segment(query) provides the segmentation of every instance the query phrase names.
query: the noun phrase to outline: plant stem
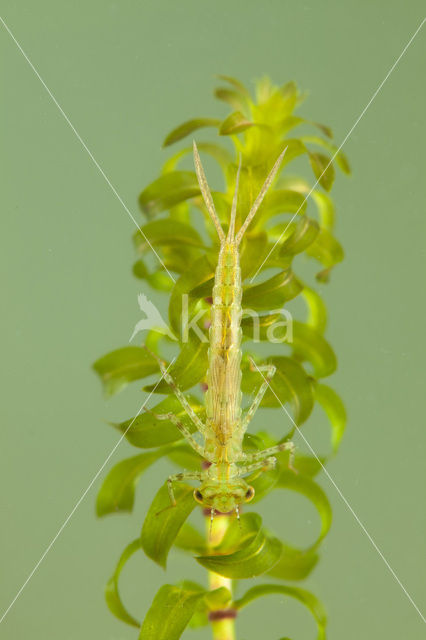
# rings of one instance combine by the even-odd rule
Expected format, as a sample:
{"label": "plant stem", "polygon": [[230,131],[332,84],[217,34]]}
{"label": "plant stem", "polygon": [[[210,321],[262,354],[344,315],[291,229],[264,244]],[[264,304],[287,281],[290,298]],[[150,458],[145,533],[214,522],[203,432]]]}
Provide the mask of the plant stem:
{"label": "plant stem", "polygon": [[[232,609],[219,609],[210,611],[209,617],[212,629],[213,636],[213,640],[236,640],[235,629],[235,618],[236,612]],[[206,519],[209,552],[214,553],[213,548],[221,542],[226,532],[229,525],[229,516],[225,514],[217,514],[211,523],[210,514]],[[208,574],[209,588],[212,591],[221,587],[226,587],[232,595],[232,580],[209,570]]]}

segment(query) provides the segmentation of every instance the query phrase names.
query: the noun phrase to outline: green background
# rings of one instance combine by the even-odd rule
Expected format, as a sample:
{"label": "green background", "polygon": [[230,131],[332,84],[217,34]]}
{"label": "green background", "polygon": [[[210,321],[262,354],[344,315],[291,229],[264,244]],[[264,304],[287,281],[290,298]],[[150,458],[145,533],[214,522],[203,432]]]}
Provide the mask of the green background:
{"label": "green background", "polygon": [[[101,354],[126,343],[139,316],[136,297],[142,285],[131,276],[133,224],[7,32],[0,26],[2,93],[2,227],[0,259],[2,275],[2,414],[0,483],[2,499],[0,604],[4,611],[116,443],[118,435],[105,421],[128,417],[137,412],[143,398],[136,386],[106,403],[90,365]],[[311,93],[301,112],[333,127],[338,144],[343,139],[422,20],[421,1],[223,1],[19,1],[1,1],[1,15],[138,221],[137,194],[156,174],[167,153],[159,146],[166,132],[192,115],[225,115],[225,108],[213,100],[214,73],[225,73],[249,82],[267,72],[278,85],[292,79]],[[425,295],[424,143],[424,47],[426,35],[423,28],[345,145],[354,170],[350,180],[340,175],[334,192],[339,214],[337,233],[346,250],[346,261],[337,268],[324,292],[331,316],[327,334],[339,357],[339,369],[330,381],[344,396],[350,419],[340,453],[329,465],[329,472],[419,607],[424,607],[425,512],[424,507]],[[150,499],[169,471],[163,462],[144,477],[134,515],[95,520],[94,503],[102,472],[3,622],[0,636],[5,639],[123,640],[137,637],[137,631],[113,619],[103,602],[103,587],[123,546],[136,536]],[[425,628],[417,613],[328,479],[320,478],[333,504],[334,527],[323,545],[321,562],[306,584],[323,600],[329,614],[329,639],[421,638]],[[238,640],[316,637],[313,623],[299,604],[274,596],[249,607],[239,623]],[[142,618],[158,586],[185,577],[203,577],[195,562],[176,552],[172,555],[167,574],[140,554],[123,573],[123,593],[134,614]],[[258,507],[271,527],[293,543],[312,541],[319,526],[314,512],[298,497],[276,493]],[[123,442],[107,465],[136,452]],[[316,443],[314,415],[304,432]],[[208,638],[204,631],[187,631],[185,638]],[[273,414],[259,413],[255,426],[259,426]],[[286,417],[274,412],[277,427]]]}

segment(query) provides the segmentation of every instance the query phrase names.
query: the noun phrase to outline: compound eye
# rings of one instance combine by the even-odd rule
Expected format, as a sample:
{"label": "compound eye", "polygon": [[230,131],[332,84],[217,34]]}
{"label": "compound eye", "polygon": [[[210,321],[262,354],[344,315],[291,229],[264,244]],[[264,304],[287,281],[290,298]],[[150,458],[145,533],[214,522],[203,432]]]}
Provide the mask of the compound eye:
{"label": "compound eye", "polygon": [[201,504],[203,503],[203,496],[201,492],[197,489],[195,489],[193,494],[196,501]]}
{"label": "compound eye", "polygon": [[254,488],[250,486],[247,491],[245,495],[245,500],[248,502],[252,500],[255,494],[255,492]]}

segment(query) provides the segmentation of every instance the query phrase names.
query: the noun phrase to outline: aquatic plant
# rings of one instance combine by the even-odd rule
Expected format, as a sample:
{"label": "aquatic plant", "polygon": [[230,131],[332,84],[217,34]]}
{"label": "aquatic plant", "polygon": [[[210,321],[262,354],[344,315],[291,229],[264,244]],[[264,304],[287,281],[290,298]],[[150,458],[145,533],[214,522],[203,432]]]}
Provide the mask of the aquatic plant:
{"label": "aquatic plant", "polygon": [[[278,593],[302,602],[317,621],[318,638],[325,638],[326,616],[319,599],[299,585],[318,563],[320,545],[330,529],[332,513],[328,499],[315,477],[338,448],[345,426],[345,409],[337,393],[322,381],[336,370],[336,356],[325,337],[326,309],[317,287],[329,280],[333,267],[343,259],[343,250],[334,234],[335,208],[329,193],[335,178],[335,165],[345,173],[351,172],[346,157],[334,147],[330,128],[294,114],[304,98],[293,81],[279,88],[265,78],[257,83],[255,99],[239,81],[222,75],[223,86],[217,88],[214,95],[233,109],[226,118],[193,118],[174,129],[164,140],[165,149],[196,134],[199,153],[216,161],[224,181],[224,189],[212,191],[212,203],[224,230],[228,228],[239,161],[240,171],[235,226],[240,229],[277,157],[286,149],[277,176],[240,244],[243,293],[241,384],[243,408],[264,382],[263,367],[276,368],[260,404],[266,424],[271,422],[268,412],[281,411],[283,431],[277,438],[269,428],[244,434],[243,449],[248,455],[286,443],[295,436],[299,441],[292,465],[285,445],[276,455],[276,465],[252,473],[246,480],[254,489],[250,508],[271,492],[288,489],[306,497],[317,510],[321,524],[317,538],[306,548],[296,548],[268,531],[256,509],[222,514],[198,505],[192,484],[180,482],[173,487],[175,506],[170,505],[170,483],[160,486],[146,515],[139,535],[124,550],[106,589],[107,606],[116,617],[138,629],[141,640],[178,639],[186,628],[211,624],[214,640],[234,640],[236,617],[256,598]],[[104,481],[97,497],[97,516],[133,510],[136,488],[147,468],[162,458],[195,475],[209,464],[185,439],[196,438],[194,420],[206,421],[205,399],[212,292],[219,248],[217,232],[211,221],[192,163],[192,144],[183,147],[165,161],[161,175],[142,191],[138,200],[147,221],[133,234],[137,258],[132,271],[143,284],[165,293],[169,300],[168,326],[159,315],[142,338],[142,346],[126,346],[105,355],[93,365],[108,394],[116,393],[130,383],[157,375],[155,382],[143,385],[149,404],[133,418],[114,425],[133,446],[144,451],[113,466]],[[172,547],[192,556],[208,573],[208,581],[197,583],[186,580],[160,587],[142,623],[123,604],[118,585],[121,570],[133,554],[142,550],[150,559],[165,568]],[[303,429],[317,402],[330,422],[330,450],[316,454],[303,437]],[[307,178],[290,174],[289,167],[298,157],[314,173],[314,188]],[[194,416],[192,420],[164,376],[165,372],[187,396]],[[245,581],[261,575],[267,581],[245,589]],[[293,307],[303,317],[295,320],[289,311],[299,298],[306,307]],[[199,141],[199,130],[208,128],[215,140]],[[200,518],[205,518],[205,531],[200,530]],[[151,304],[142,295],[141,306]],[[319,264],[314,278],[311,265]]]}

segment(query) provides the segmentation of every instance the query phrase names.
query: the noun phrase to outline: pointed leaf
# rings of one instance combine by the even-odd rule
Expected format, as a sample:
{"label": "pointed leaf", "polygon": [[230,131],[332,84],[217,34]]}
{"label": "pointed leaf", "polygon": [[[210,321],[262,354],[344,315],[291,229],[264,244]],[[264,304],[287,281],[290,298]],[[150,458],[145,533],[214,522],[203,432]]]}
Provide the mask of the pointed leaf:
{"label": "pointed leaf", "polygon": [[133,273],[137,278],[142,279],[146,279],[149,273],[147,268],[145,264],[142,259],[140,259],[136,262],[135,262],[132,269]]}
{"label": "pointed leaf", "polygon": [[[205,152],[215,159],[224,171],[228,170],[229,166],[233,161],[233,157],[228,150],[218,144],[206,142],[198,142],[197,147],[199,152]],[[178,165],[180,160],[184,158],[188,155],[192,155],[193,151],[192,145],[180,150],[168,159],[163,166],[163,173],[167,173],[175,170]]]}
{"label": "pointed leaf", "polygon": [[283,549],[281,557],[277,564],[267,573],[272,577],[282,580],[288,580],[295,581],[304,580],[311,572],[318,562],[319,557],[317,552],[311,549],[305,550],[300,550],[283,543]]}
{"label": "pointed leaf", "polygon": [[149,215],[153,215],[162,211],[170,208],[181,202],[200,194],[200,191],[195,172],[189,171],[173,171],[159,177],[143,190],[139,197],[139,203],[143,212]]}
{"label": "pointed leaf", "polygon": [[184,441],[182,443],[170,452],[168,456],[169,460],[180,468],[190,471],[199,471],[203,460],[197,452]]}
{"label": "pointed leaf", "polygon": [[[286,189],[279,189],[277,188],[270,192],[265,198],[263,206],[259,212],[263,222],[273,216],[283,213],[297,213],[302,216],[306,211],[307,203],[304,195],[296,190]],[[287,151],[284,157],[286,157]]]}
{"label": "pointed leaf", "polygon": [[293,256],[303,252],[313,243],[319,232],[319,227],[317,222],[305,216],[303,216],[296,225],[294,225],[292,233],[284,241],[281,245],[279,252],[281,256]]}
{"label": "pointed leaf", "polygon": [[296,599],[309,609],[316,621],[318,631],[317,640],[325,640],[326,615],[320,601],[310,592],[300,588],[271,584],[266,584],[262,585],[258,585],[249,589],[241,598],[233,603],[236,608],[240,609],[259,597],[272,594],[276,594],[287,595]]}
{"label": "pointed leaf", "polygon": [[328,141],[316,136],[303,136],[301,139],[306,143],[311,143],[322,147],[326,149],[332,154],[333,158],[336,162],[340,168],[345,174],[350,175],[351,169],[347,158],[345,154],[334,145]]}
{"label": "pointed leaf", "polygon": [[138,455],[122,460],[110,470],[103,483],[97,497],[96,509],[98,517],[117,512],[130,512],[133,510],[135,494],[135,486],[140,477],[147,468],[157,460],[168,453],[172,449],[169,447],[164,447],[155,451]]}
{"label": "pointed leaf", "polygon": [[334,181],[335,174],[333,165],[329,156],[319,153],[309,152],[309,157],[312,168],[316,178],[321,185],[326,191],[330,191],[331,188]]}
{"label": "pointed leaf", "polygon": [[138,640],[178,640],[187,626],[195,611],[199,602],[203,599],[205,592],[186,590],[176,586],[170,585],[163,585],[157,593],[144,619]]}
{"label": "pointed leaf", "polygon": [[[197,287],[209,281],[213,278],[216,265],[208,255],[203,255],[191,265],[191,268],[178,279],[171,293],[169,305],[169,323],[176,335],[182,336],[182,317],[184,297],[185,294],[189,295]],[[188,317],[191,318],[192,309],[190,300],[188,300]]]}
{"label": "pointed leaf", "polygon": [[[178,441],[183,438],[182,434],[174,424],[169,420],[159,420],[154,416],[158,415],[171,413],[177,417],[187,428],[191,432],[195,431],[195,426],[190,418],[175,395],[171,395],[163,400],[155,406],[151,408],[149,412],[143,412],[136,417],[114,425],[112,425],[125,435],[126,439],[134,446],[142,448],[152,448]],[[204,412],[204,408],[195,396],[186,396],[197,415],[203,416]]]}
{"label": "pointed leaf", "polygon": [[163,143],[163,147],[166,147],[186,137],[198,129],[209,127],[217,127],[221,124],[220,120],[213,118],[194,118],[183,123],[171,131],[166,137]]}
{"label": "pointed leaf", "polygon": [[240,111],[235,111],[226,118],[222,123],[219,130],[219,135],[233,135],[241,132],[251,127],[255,124],[247,119]]}
{"label": "pointed leaf", "polygon": [[187,484],[176,483],[174,489],[176,506],[172,507],[166,484],[161,487],[150,506],[143,525],[141,536],[142,547],[147,556],[165,568],[169,551],[175,540],[182,526],[196,505],[193,495],[193,487]]}
{"label": "pointed leaf", "polygon": [[111,352],[97,360],[93,365],[94,370],[99,376],[103,384],[104,390],[107,395],[112,395],[118,392],[129,383],[135,380],[141,379],[159,371],[158,364],[148,351],[140,347],[129,346]]}
{"label": "pointed leaf", "polygon": [[310,478],[302,476],[286,469],[282,469],[276,487],[287,489],[294,491],[303,495],[311,502],[318,512],[321,523],[320,531],[314,543],[310,546],[308,550],[315,550],[327,534],[331,526],[332,518],[332,510],[328,499],[324,491],[315,481]]}
{"label": "pointed leaf", "polygon": [[184,246],[203,247],[203,242],[197,231],[187,223],[172,219],[151,221],[135,232],[134,237],[134,242],[136,247],[139,252],[143,252],[151,249],[146,240],[147,238],[152,246],[176,246],[180,247]]}
{"label": "pointed leaf", "polygon": [[229,538],[225,541],[215,550],[218,555],[208,555],[196,557],[196,560],[207,569],[229,578],[239,579],[253,577],[266,572],[279,560],[282,550],[282,546],[279,540],[268,535],[261,529],[253,538],[251,532],[248,533],[248,539],[244,540],[239,549],[231,553],[220,553],[226,542],[229,546]]}
{"label": "pointed leaf", "polygon": [[327,313],[325,304],[321,296],[313,289],[305,286],[301,294],[304,298],[308,308],[308,317],[306,324],[322,334],[325,330],[327,322]]}
{"label": "pointed leaf", "polygon": [[121,572],[124,566],[128,560],[135,552],[141,548],[141,544],[139,539],[136,539],[127,546],[123,552],[120,558],[114,573],[108,582],[105,589],[105,596],[108,608],[115,617],[132,626],[139,627],[140,623],[127,611],[122,602],[119,592],[118,583]]}
{"label": "pointed leaf", "polygon": [[262,309],[276,309],[281,307],[286,302],[296,297],[302,289],[302,285],[297,279],[290,268],[279,273],[258,285],[247,286],[244,290],[243,295],[243,307],[255,310]]}
{"label": "pointed leaf", "polygon": [[332,199],[327,193],[320,191],[315,190],[310,194],[317,206],[320,219],[320,227],[328,231],[332,230],[334,226],[335,216],[335,207]]}
{"label": "pointed leaf", "polygon": [[181,550],[198,553],[204,553],[206,548],[206,542],[204,536],[193,526],[186,521],[181,528],[175,540],[174,545]]}
{"label": "pointed leaf", "polygon": [[316,259],[327,269],[329,269],[343,260],[344,254],[343,250],[340,244],[334,236],[330,232],[325,229],[321,229],[315,240],[307,249],[307,254]]}
{"label": "pointed leaf", "polygon": [[295,321],[293,323],[293,351],[295,355],[303,361],[308,361],[312,365],[315,377],[322,378],[330,375],[336,370],[337,362],[334,352],[329,344],[320,333],[313,328],[305,324]]}
{"label": "pointed leaf", "polygon": [[[203,379],[207,370],[208,362],[207,356],[208,346],[208,341],[202,342],[191,332],[189,335],[189,341],[184,343],[178,356],[169,370],[170,375],[182,391],[192,387]],[[144,391],[167,394],[174,394],[173,390],[163,378],[157,385],[150,385],[144,388]]]}
{"label": "pointed leaf", "polygon": [[222,80],[229,83],[230,84],[240,93],[250,99],[250,94],[246,87],[237,79],[233,77],[226,75],[219,74],[217,77]]}
{"label": "pointed leaf", "polygon": [[346,411],[343,402],[336,392],[331,388],[322,384],[317,384],[315,391],[315,397],[316,399],[324,410],[330,422],[332,429],[332,447],[334,452],[336,452],[344,432],[346,425]]}
{"label": "pointed leaf", "polygon": [[257,513],[249,512],[241,515],[239,523],[236,518],[231,520],[223,538],[219,545],[215,549],[215,553],[224,554],[229,554],[240,550],[246,547],[248,543],[252,542],[256,537],[260,531],[262,523],[261,517]]}
{"label": "pointed leaf", "polygon": [[238,91],[227,88],[221,87],[215,88],[214,94],[216,98],[223,101],[228,104],[234,109],[245,114],[249,115],[249,111],[250,109],[249,105],[250,103],[248,99]]}

